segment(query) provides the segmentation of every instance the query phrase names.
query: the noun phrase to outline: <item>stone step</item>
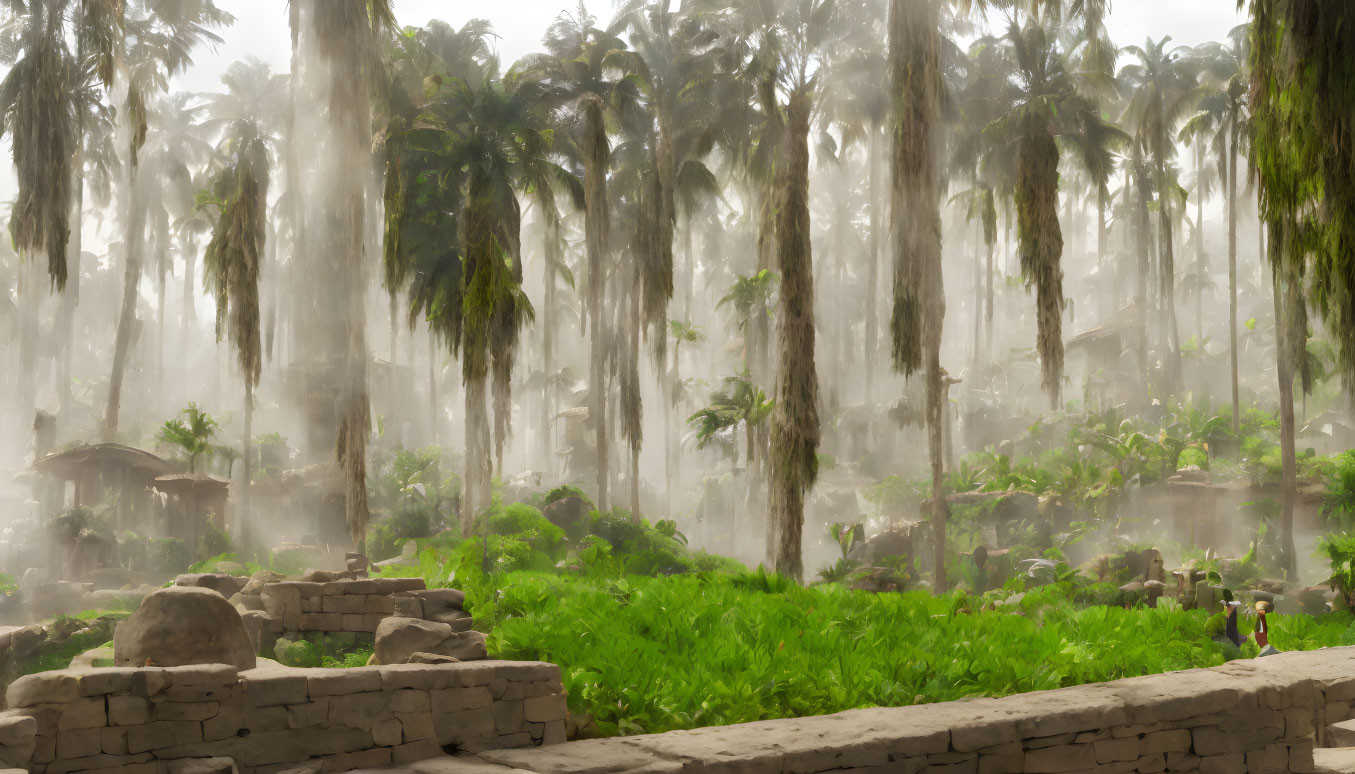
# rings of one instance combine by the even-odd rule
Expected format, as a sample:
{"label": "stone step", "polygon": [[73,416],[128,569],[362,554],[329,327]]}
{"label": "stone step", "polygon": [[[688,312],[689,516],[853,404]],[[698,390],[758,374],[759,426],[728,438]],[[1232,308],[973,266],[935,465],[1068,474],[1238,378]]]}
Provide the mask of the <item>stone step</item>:
{"label": "stone step", "polygon": [[1314,750],[1314,774],[1355,774],[1355,747],[1346,747],[1344,748],[1321,748]]}
{"label": "stone step", "polygon": [[1355,719],[1352,719],[1328,725],[1326,730],[1325,745],[1332,748],[1355,747]]}

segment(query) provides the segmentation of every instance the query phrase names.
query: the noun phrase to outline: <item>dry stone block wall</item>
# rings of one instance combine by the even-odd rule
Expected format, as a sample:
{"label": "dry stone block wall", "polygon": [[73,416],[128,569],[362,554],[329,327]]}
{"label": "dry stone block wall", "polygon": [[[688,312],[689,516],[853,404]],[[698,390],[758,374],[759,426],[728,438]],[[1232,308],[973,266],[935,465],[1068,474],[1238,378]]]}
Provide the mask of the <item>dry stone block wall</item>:
{"label": "dry stone block wall", "polygon": [[1185,671],[1006,697],[897,708],[860,709],[827,716],[760,722],[644,736],[578,742],[536,749],[491,751],[478,756],[476,774],[609,774],[613,772],[680,772],[684,774],[776,772],[783,774],[1017,774],[1198,772],[1204,774],[1308,774],[1314,770],[1313,747],[1323,746],[1326,725],[1348,718],[1355,698],[1355,648],[1334,648],[1230,663],[1217,668]]}
{"label": "dry stone block wall", "polygon": [[6,696],[11,709],[0,714],[0,772],[7,766],[44,774],[91,772],[139,774],[174,774],[207,759],[231,759],[242,774],[270,774],[318,764],[322,773],[411,762],[445,755],[565,741],[566,702],[556,665],[532,662],[479,661],[448,664],[406,664],[348,669],[295,669],[271,666],[241,672],[227,665],[59,670],[21,678],[11,685]]}

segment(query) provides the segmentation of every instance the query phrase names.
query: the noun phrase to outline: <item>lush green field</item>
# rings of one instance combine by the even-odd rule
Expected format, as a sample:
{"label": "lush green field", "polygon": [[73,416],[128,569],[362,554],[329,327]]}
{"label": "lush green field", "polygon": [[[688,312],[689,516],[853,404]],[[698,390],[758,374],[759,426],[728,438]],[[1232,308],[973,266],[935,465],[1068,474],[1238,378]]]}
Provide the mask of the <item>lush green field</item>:
{"label": "lush green field", "polygon": [[[834,712],[857,707],[890,706],[1017,693],[1223,663],[1227,658],[1255,654],[1255,646],[1229,654],[1210,636],[1220,624],[1201,611],[1184,611],[1167,600],[1155,610],[1073,603],[1068,583],[1028,591],[1015,602],[1000,600],[1001,592],[983,598],[956,594],[936,598],[924,591],[876,595],[829,584],[803,588],[760,573],[710,572],[651,577],[617,573],[613,562],[600,560],[569,573],[538,571],[480,572],[478,539],[445,551],[425,551],[421,571],[429,582],[465,588],[478,629],[491,632],[490,651],[499,658],[547,660],[561,665],[572,712],[593,717],[598,735],[630,734]],[[1355,642],[1351,614],[1330,614],[1321,618],[1272,616],[1272,642],[1282,650],[1308,649]]]}

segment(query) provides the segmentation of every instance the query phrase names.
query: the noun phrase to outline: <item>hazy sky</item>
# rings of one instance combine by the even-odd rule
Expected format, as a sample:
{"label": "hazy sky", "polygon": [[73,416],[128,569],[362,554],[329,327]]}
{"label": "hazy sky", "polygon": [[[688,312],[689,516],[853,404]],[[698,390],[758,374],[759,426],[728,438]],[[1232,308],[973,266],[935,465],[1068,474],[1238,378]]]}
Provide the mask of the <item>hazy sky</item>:
{"label": "hazy sky", "polygon": [[[563,11],[576,9],[575,0],[490,0],[481,3],[464,0],[393,0],[397,19],[401,25],[422,25],[432,18],[440,18],[457,27],[470,18],[487,18],[500,38],[497,42],[501,60],[506,65],[525,54],[536,50],[547,25]],[[1107,28],[1116,44],[1142,43],[1147,36],[1171,35],[1176,43],[1194,45],[1207,40],[1223,40],[1230,29],[1246,19],[1236,11],[1236,0],[1114,0]],[[275,0],[218,0],[218,4],[238,17],[235,25],[222,33],[224,41],[215,52],[201,51],[196,57],[197,65],[180,79],[177,88],[192,90],[216,89],[218,76],[231,61],[253,55],[271,64],[278,71],[287,70],[290,46],[285,3]],[[612,0],[587,0],[586,5],[595,16],[605,19],[612,15]]]}
{"label": "hazy sky", "polygon": [[[219,5],[236,16],[236,24],[221,32],[223,42],[214,49],[195,52],[195,65],[175,80],[173,90],[208,91],[219,89],[219,75],[233,61],[252,55],[267,62],[278,72],[286,71],[289,65],[290,43],[285,2],[281,0],[218,0]],[[488,18],[499,37],[496,44],[504,65],[538,49],[544,30],[562,11],[577,9],[577,0],[489,0],[480,3],[463,0],[394,0],[397,19],[401,25],[422,25],[432,18],[440,18],[458,27],[471,18]],[[1209,40],[1224,40],[1228,31],[1246,18],[1236,10],[1236,0],[1114,0],[1107,28],[1116,44],[1141,43],[1148,36],[1171,35],[1177,44],[1193,45]],[[0,164],[0,201],[8,201],[15,195],[13,164]],[[613,15],[613,0],[586,0],[586,5],[595,16],[605,19]],[[8,142],[4,142],[3,154],[9,156]]]}

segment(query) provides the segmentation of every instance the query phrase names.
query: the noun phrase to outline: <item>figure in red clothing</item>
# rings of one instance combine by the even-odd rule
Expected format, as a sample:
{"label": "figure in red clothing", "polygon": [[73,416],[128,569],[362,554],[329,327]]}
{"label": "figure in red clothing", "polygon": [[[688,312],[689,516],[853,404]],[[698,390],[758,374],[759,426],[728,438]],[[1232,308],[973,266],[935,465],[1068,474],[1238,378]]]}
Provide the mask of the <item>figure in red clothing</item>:
{"label": "figure in red clothing", "polygon": [[1258,657],[1273,655],[1280,652],[1269,643],[1268,636],[1268,624],[1266,620],[1267,613],[1272,609],[1271,603],[1264,601],[1259,601],[1254,605],[1257,612],[1257,620],[1254,631],[1254,636],[1258,646],[1261,650]]}

